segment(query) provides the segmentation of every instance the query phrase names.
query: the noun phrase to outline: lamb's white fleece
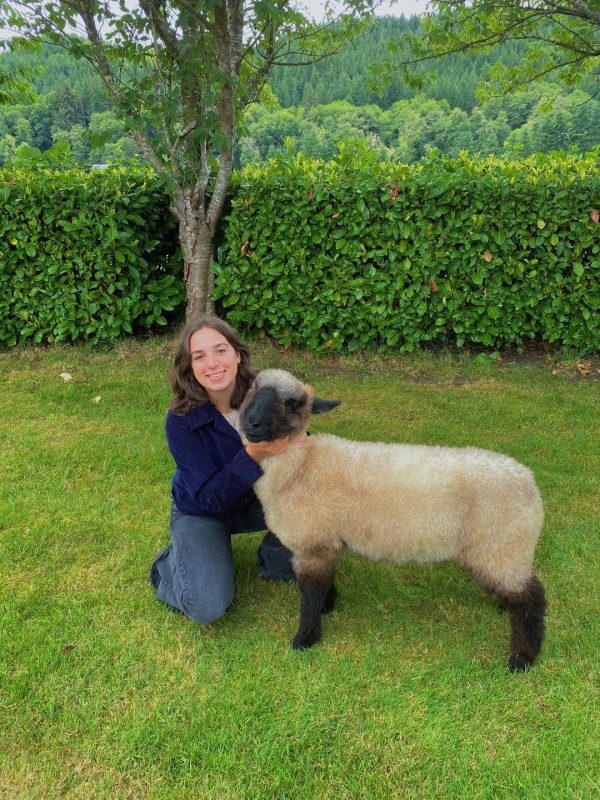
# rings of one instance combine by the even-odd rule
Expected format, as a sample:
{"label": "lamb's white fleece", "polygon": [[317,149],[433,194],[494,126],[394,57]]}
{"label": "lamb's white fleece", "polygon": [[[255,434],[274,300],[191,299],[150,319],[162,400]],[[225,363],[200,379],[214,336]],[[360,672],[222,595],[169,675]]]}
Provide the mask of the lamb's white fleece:
{"label": "lamb's white fleece", "polygon": [[519,592],[532,574],[533,555],[543,522],[543,506],[532,472],[506,455],[474,448],[453,448],[349,441],[332,435],[322,434],[294,440],[284,454],[262,461],[264,473],[254,487],[264,509],[267,524],[299,560],[334,559],[344,547],[369,558],[399,563],[456,560],[489,589],[502,593]]}

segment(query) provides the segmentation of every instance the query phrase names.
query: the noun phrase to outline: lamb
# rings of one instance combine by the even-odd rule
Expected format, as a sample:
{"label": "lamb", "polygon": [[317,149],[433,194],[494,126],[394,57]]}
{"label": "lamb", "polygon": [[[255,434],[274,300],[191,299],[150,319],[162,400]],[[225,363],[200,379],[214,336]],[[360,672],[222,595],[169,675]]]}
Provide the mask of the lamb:
{"label": "lamb", "polygon": [[282,369],[268,369],[260,372],[241,409],[242,428],[248,442],[267,441],[290,436],[290,445],[281,455],[262,460],[263,474],[254,485],[269,527],[293,553],[293,566],[301,596],[299,628],[293,640],[293,649],[306,649],[321,640],[321,614],[332,609],[336,596],[334,578],[337,560],[344,548],[373,560],[426,563],[455,560],[509,612],[511,631],[509,671],[527,670],[539,654],[544,636],[545,589],[533,572],[534,549],[543,523],[543,504],[531,471],[506,455],[474,448],[457,448],[349,441],[329,434],[306,436],[310,414],[325,413],[340,403],[314,398],[313,389]]}

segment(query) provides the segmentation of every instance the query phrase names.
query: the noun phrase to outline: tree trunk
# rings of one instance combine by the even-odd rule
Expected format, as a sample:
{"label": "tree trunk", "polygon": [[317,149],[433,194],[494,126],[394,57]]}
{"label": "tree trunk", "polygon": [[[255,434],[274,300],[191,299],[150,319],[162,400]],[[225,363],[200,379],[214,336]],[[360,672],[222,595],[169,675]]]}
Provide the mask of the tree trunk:
{"label": "tree trunk", "polygon": [[184,277],[187,297],[186,320],[189,321],[194,315],[204,312],[210,312],[214,311],[214,305],[210,299],[210,295],[214,286],[214,278],[212,270],[213,252],[213,237],[203,218],[203,214],[193,208],[188,197],[183,197],[177,204],[177,215],[179,219],[179,230],[184,266]]}

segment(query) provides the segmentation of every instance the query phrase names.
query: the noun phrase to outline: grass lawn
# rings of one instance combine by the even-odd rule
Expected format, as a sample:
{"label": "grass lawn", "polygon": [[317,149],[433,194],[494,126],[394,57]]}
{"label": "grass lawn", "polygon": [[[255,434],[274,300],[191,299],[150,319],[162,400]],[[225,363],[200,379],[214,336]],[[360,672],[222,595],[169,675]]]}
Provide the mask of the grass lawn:
{"label": "grass lawn", "polygon": [[552,364],[479,363],[471,357],[423,354],[404,357],[367,356],[319,359],[255,344],[258,366],[285,366],[311,382],[321,396],[344,400],[342,407],[315,421],[312,428],[360,439],[478,446],[508,453],[533,469],[545,501],[546,521],[537,554],[537,572],[546,586],[549,604],[546,642],[537,666],[527,674],[508,673],[508,619],[457,566],[400,567],[343,557],[337,579],[340,597],[335,611],[324,619],[324,643],[302,654],[290,650],[299,612],[296,586],[260,582],[255,571],[259,533],[234,538],[237,590],[233,607],[219,622],[203,628],[155,601],[145,578],[155,553],[168,542],[169,484],[173,466],[163,436],[164,414],[170,398],[167,376],[174,347],[171,339],[123,343],[105,354],[60,347],[0,353],[0,793],[2,799],[218,800],[400,798],[590,800],[600,792],[599,658],[599,382],[570,380],[568,368],[552,374]]}

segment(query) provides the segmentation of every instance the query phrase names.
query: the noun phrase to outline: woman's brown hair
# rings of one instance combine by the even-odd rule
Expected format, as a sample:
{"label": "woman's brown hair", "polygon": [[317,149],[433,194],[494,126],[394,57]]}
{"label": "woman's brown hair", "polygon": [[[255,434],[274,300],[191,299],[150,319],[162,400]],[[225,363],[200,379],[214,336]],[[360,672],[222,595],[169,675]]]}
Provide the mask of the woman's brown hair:
{"label": "woman's brown hair", "polygon": [[190,338],[197,331],[205,327],[215,330],[222,334],[229,343],[240,356],[234,391],[230,401],[232,409],[239,408],[256,375],[256,371],[252,364],[249,348],[242,340],[237,331],[226,322],[215,315],[209,314],[200,314],[192,319],[182,330],[178,347],[170,375],[170,381],[174,394],[169,410],[180,416],[197,407],[211,402],[207,392],[198,382],[193,373],[190,346]]}

